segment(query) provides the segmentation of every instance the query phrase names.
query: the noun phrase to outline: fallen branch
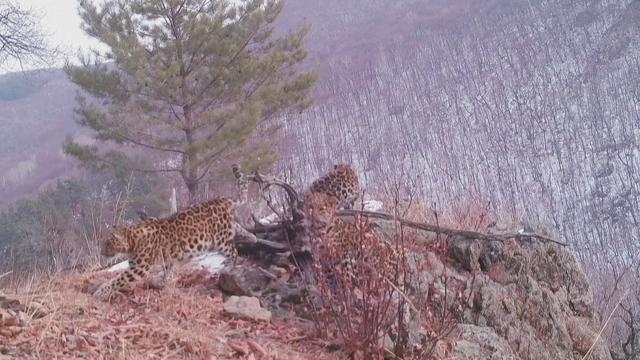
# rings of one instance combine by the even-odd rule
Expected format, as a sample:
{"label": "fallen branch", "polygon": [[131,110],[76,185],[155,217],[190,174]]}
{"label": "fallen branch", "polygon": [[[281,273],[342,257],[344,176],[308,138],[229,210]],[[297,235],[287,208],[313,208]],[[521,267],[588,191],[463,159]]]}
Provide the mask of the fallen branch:
{"label": "fallen branch", "polygon": [[259,344],[254,340],[250,338],[246,340],[246,342],[250,349],[255,353],[259,355],[259,358],[263,358],[267,356],[268,354],[266,350]]}
{"label": "fallen branch", "polygon": [[250,244],[260,244],[271,248],[277,250],[288,250],[289,248],[287,245],[280,243],[260,238],[256,236],[256,235],[240,226],[236,227],[236,237],[239,243]]}
{"label": "fallen branch", "polygon": [[567,244],[544,236],[532,233],[510,233],[491,235],[474,231],[454,229],[430,224],[415,222],[388,214],[379,212],[356,210],[351,209],[349,210],[338,210],[337,213],[338,216],[348,217],[358,215],[389,221],[396,221],[406,226],[424,231],[472,239],[477,239],[485,241],[503,241],[514,238],[519,240],[526,238],[535,238],[544,242],[548,242],[567,247]]}
{"label": "fallen branch", "polygon": [[[296,249],[303,251],[307,242],[305,234],[298,234],[294,235],[296,247],[289,240],[285,243],[283,237],[288,238],[287,232],[300,230],[305,216],[302,210],[300,197],[295,189],[285,181],[272,176],[261,174],[257,171],[250,175],[247,175],[247,179],[259,184],[262,195],[271,209],[280,219],[280,223],[268,224],[263,224],[252,214],[254,224],[253,228],[238,227],[238,242],[247,245],[260,244],[278,252]],[[568,244],[534,233],[517,233],[489,234],[473,231],[456,229],[412,221],[382,212],[348,209],[336,211],[337,216],[350,217],[358,214],[366,217],[388,221],[396,221],[406,226],[428,232],[471,239],[477,239],[485,241],[497,241],[501,242],[511,239],[521,240],[531,238],[535,238],[546,243],[552,243],[566,247]],[[266,195],[268,189],[273,186],[278,187],[284,190],[287,196],[289,211],[285,207],[282,211],[278,211]],[[275,236],[277,241],[267,240],[256,235],[265,235],[270,238],[280,232],[281,237]],[[152,218],[142,211],[138,211],[138,216],[143,220]]]}
{"label": "fallen branch", "polygon": [[[270,176],[262,174],[256,171],[252,175],[248,175],[247,179],[255,182],[259,184],[264,198],[266,192],[270,187],[274,186],[282,188],[286,193],[288,198],[289,206],[292,216],[293,223],[300,223],[304,217],[301,206],[300,198],[296,190],[291,185],[280,179]],[[284,218],[283,214],[279,214],[281,219]],[[265,199],[271,206],[269,199]],[[274,208],[274,212],[278,213]]]}

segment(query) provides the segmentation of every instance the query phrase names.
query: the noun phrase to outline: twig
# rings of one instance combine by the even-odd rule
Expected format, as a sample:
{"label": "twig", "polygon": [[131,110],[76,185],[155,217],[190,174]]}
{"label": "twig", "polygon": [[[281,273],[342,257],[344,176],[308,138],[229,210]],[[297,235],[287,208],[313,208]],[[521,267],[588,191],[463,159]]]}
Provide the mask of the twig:
{"label": "twig", "polygon": [[420,312],[406,294],[400,289],[391,281],[385,276],[383,276],[384,280],[392,287],[393,287],[398,294],[404,298],[404,299],[409,305],[416,313],[420,313]]}
{"label": "twig", "polygon": [[266,350],[259,344],[254,340],[250,338],[246,340],[246,342],[249,347],[253,352],[258,354],[261,358],[266,356],[268,354]]}
{"label": "twig", "polygon": [[296,190],[288,183],[280,179],[270,176],[262,174],[256,171],[254,174],[246,176],[248,180],[253,181],[259,184],[263,193],[272,186],[276,186],[282,188],[286,192],[289,199],[289,204],[293,217],[293,222],[300,222],[304,217],[300,208],[300,198]]}
{"label": "twig", "polygon": [[625,293],[621,296],[616,305],[609,315],[607,319],[599,332],[596,338],[587,352],[582,358],[581,360],[586,360],[591,354],[592,353],[595,346],[599,340],[601,336],[609,322],[611,318],[616,311],[627,294],[626,290]]}
{"label": "twig", "polygon": [[9,271],[5,273],[0,275],[0,279],[14,272],[13,271],[12,269],[11,271]]}
{"label": "twig", "polygon": [[272,280],[278,280],[278,276],[261,267],[258,267],[258,270],[264,274],[266,276]]}

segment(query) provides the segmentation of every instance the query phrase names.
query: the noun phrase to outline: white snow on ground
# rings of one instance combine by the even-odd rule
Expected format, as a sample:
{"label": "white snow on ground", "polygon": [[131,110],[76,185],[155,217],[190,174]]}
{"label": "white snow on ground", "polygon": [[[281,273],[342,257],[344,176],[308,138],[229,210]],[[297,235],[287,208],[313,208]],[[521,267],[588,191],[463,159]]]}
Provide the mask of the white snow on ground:
{"label": "white snow on ground", "polygon": [[[223,264],[226,258],[222,255],[214,252],[210,252],[199,256],[194,258],[187,262],[188,266],[189,266],[195,269],[199,269],[203,268],[208,271],[212,273],[216,273],[220,271],[224,266]],[[112,266],[105,271],[110,272],[114,272],[124,270],[129,268],[128,259]]]}
{"label": "white snow on ground", "polygon": [[129,264],[128,260],[126,260],[112,266],[108,269],[106,270],[109,272],[113,272],[127,269],[129,268]]}
{"label": "white snow on ground", "polygon": [[274,213],[272,213],[272,214],[259,220],[260,223],[264,225],[267,225],[275,223],[278,219],[278,215]]}
{"label": "white snow on ground", "polygon": [[363,201],[362,205],[364,211],[378,211],[382,208],[383,204],[381,201],[375,200],[365,200],[367,201]]}
{"label": "white snow on ground", "polygon": [[208,271],[212,273],[216,273],[223,269],[224,265],[223,264],[226,259],[224,256],[218,253],[207,253],[193,259],[189,262],[190,266],[196,269],[200,269],[201,267]]}

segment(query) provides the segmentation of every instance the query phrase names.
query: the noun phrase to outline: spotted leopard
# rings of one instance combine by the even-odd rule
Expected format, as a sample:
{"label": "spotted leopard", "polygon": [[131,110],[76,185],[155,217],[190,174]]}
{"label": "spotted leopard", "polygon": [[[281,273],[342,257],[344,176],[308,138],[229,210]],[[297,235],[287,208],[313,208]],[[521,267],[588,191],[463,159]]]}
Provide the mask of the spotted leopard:
{"label": "spotted leopard", "polygon": [[307,192],[316,193],[323,193],[337,198],[337,206],[343,208],[351,208],[359,195],[360,189],[359,180],[357,175],[351,166],[347,164],[336,164],[331,171],[314,181],[310,186]]}
{"label": "spotted leopard", "polygon": [[224,254],[235,267],[237,252],[233,240],[236,232],[241,231],[240,225],[234,221],[234,208],[246,202],[248,184],[238,165],[234,164],[232,169],[237,181],[239,196],[235,198],[220,197],[192,206],[166,218],[147,218],[138,224],[126,225],[115,229],[106,240],[102,252],[104,256],[111,257],[120,254],[128,255],[130,268],[115,278],[103,284],[94,292],[94,296],[103,300],[107,299],[112,293],[129,284],[146,278],[152,266],[160,264],[171,264],[176,261],[183,261],[212,250],[216,250]]}
{"label": "spotted leopard", "polygon": [[[396,268],[398,255],[394,247],[376,234],[371,223],[363,216],[356,216],[353,222],[347,222],[336,215],[337,198],[326,194],[307,192],[304,197],[304,210],[308,220],[308,226],[311,230],[314,245],[324,264],[322,271],[340,271],[346,274],[363,274],[362,270],[373,272],[376,276],[394,278],[393,274],[388,274]],[[356,269],[356,266],[365,265],[367,269]]]}

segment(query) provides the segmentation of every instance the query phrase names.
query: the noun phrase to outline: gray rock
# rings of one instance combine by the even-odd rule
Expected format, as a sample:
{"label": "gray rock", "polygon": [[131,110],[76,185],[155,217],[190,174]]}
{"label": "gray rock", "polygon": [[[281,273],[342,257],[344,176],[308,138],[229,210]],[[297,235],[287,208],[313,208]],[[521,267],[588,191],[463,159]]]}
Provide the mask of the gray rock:
{"label": "gray rock", "polygon": [[236,266],[236,268],[221,272],[219,275],[218,286],[223,292],[229,295],[248,296],[259,296],[267,287],[271,279],[265,274],[256,268],[252,267]]}
{"label": "gray rock", "polygon": [[223,307],[224,312],[227,314],[237,318],[261,321],[270,321],[272,315],[271,312],[261,307],[259,300],[255,297],[237,296],[231,296],[224,302]]}
{"label": "gray rock", "polygon": [[[576,355],[587,351],[599,329],[599,320],[593,306],[593,295],[586,278],[575,257],[565,248],[552,244],[535,240],[524,242],[510,241],[493,245],[491,251],[502,255],[493,258],[488,267],[482,266],[484,272],[475,271],[475,280],[471,288],[472,306],[464,311],[462,322],[484,328],[483,333],[490,331],[509,345],[515,355],[529,359],[580,359]],[[473,251],[469,250],[471,243],[459,244],[456,259],[469,262]],[[599,344],[591,359],[611,360],[610,354],[605,344]],[[479,351],[476,346],[465,343],[461,349]],[[490,246],[484,243],[479,246],[479,254],[484,254]]]}
{"label": "gray rock", "polygon": [[459,359],[481,359],[504,360],[510,360],[521,359],[513,351],[507,341],[496,334],[492,328],[466,324],[462,324],[458,327],[461,332],[459,338],[453,345],[452,358]]}
{"label": "gray rock", "polygon": [[287,283],[281,283],[274,286],[270,291],[277,296],[279,300],[283,303],[302,304],[303,300],[303,291],[300,287],[293,284]]}
{"label": "gray rock", "polygon": [[491,241],[487,243],[482,249],[478,260],[481,267],[483,271],[489,268],[493,265],[501,260],[503,255],[502,251],[502,247],[500,243]]}
{"label": "gray rock", "polygon": [[480,254],[480,243],[476,240],[458,237],[451,242],[451,250],[454,257],[465,270],[472,271],[480,270],[480,265],[478,261]]}

